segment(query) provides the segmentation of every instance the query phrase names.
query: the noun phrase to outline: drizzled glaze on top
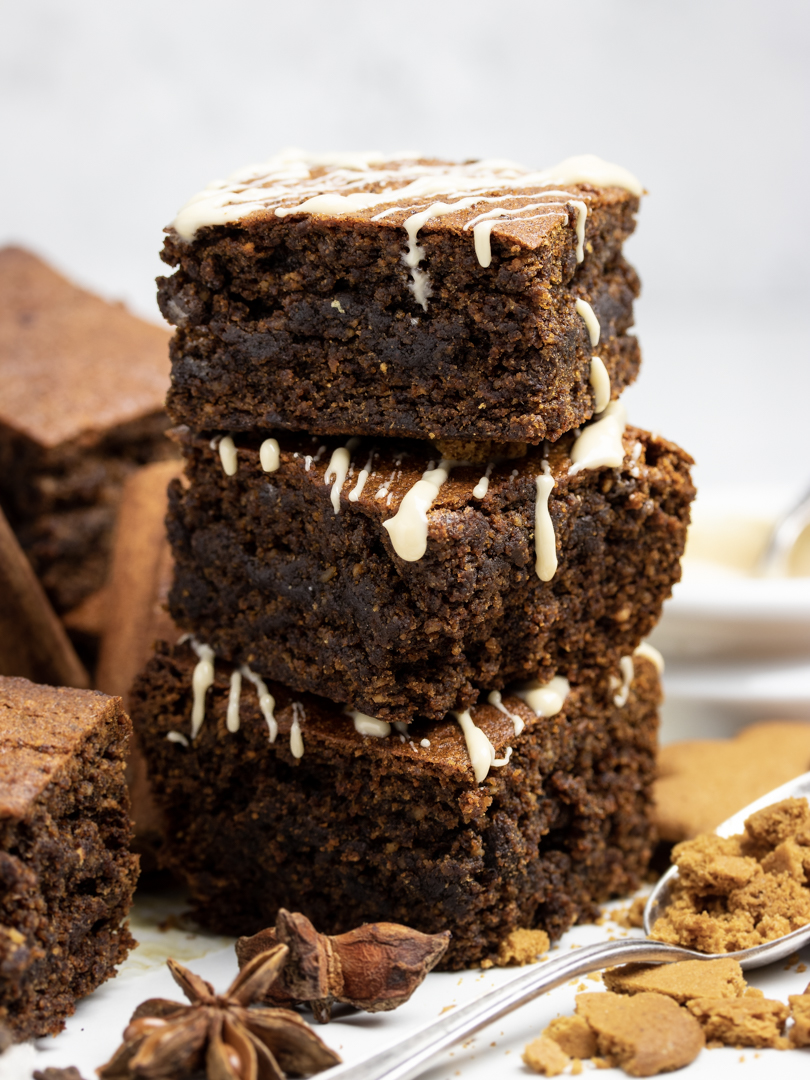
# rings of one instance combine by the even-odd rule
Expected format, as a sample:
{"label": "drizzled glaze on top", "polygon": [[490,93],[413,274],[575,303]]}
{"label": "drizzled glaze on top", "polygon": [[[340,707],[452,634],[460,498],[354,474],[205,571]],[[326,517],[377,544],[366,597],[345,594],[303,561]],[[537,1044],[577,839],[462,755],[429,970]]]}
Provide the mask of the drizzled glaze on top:
{"label": "drizzled glaze on top", "polygon": [[201,227],[233,223],[256,213],[274,213],[278,218],[297,213],[332,217],[361,216],[374,220],[394,216],[406,232],[407,250],[404,258],[411,272],[411,288],[417,301],[426,308],[430,290],[426,274],[418,267],[425,254],[417,242],[417,233],[427,221],[452,214],[461,216],[456,223],[465,231],[472,231],[474,248],[481,267],[491,263],[490,233],[506,223],[550,218],[567,225],[570,208],[575,218],[577,262],[584,260],[584,231],[591,195],[582,190],[566,191],[567,186],[619,187],[638,197],[644,189],[630,171],[589,154],[570,158],[549,169],[531,172],[512,162],[493,159],[457,164],[424,160],[416,157],[391,160],[380,153],[311,155],[288,150],[261,164],[242,169],[224,180],[212,182],[181,209],[172,225],[182,240],[191,241]]}

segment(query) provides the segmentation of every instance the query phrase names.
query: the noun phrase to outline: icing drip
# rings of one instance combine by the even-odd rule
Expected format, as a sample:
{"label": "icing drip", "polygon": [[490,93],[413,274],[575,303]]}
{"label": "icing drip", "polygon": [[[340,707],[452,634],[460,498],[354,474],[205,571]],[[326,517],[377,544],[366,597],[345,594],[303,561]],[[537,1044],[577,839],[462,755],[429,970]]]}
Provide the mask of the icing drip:
{"label": "icing drip", "polygon": [[268,728],[270,743],[274,743],[278,733],[278,725],[274,715],[275,700],[262,678],[250,669],[248,665],[242,665],[240,669],[241,674],[253,684],[257,692],[259,706]]}
{"label": "icing drip", "polygon": [[515,736],[519,736],[526,725],[522,718],[506,709],[502,702],[502,696],[500,692],[496,690],[490,693],[487,700],[493,706],[509,718],[513,723]]}
{"label": "icing drip", "polygon": [[664,659],[659,650],[646,642],[642,642],[634,651],[634,656],[642,657],[650,661],[656,668],[659,675],[664,674],[665,664]]}
{"label": "icing drip", "polygon": [[364,736],[370,736],[381,738],[389,736],[391,732],[391,726],[389,723],[355,710],[347,710],[347,714],[352,718],[355,731]]}
{"label": "icing drip", "polygon": [[541,581],[551,581],[557,569],[556,541],[553,524],[548,507],[548,500],[555,482],[547,462],[543,462],[544,472],[536,477],[535,531],[536,573]]}
{"label": "icing drip", "polygon": [[583,319],[589,334],[591,347],[598,345],[600,337],[600,325],[596,316],[590,304],[586,301],[578,298],[575,303],[575,310]]}
{"label": "icing drip", "polygon": [[357,482],[355,486],[349,494],[349,501],[354,502],[358,501],[363,491],[366,482],[372,471],[374,454],[372,450],[369,456],[368,460],[366,464],[359,474]]}
{"label": "icing drip", "polygon": [[418,303],[426,310],[428,305],[427,300],[431,293],[428,275],[417,267],[425,255],[424,249],[416,243],[418,232],[428,220],[439,218],[466,208],[474,204],[476,200],[472,198],[466,198],[450,204],[439,202],[433,204],[425,210],[409,216],[403,223],[408,239],[408,245],[403,260],[410,270],[412,279],[410,287]]}
{"label": "icing drip", "polygon": [[491,765],[498,768],[506,766],[509,762],[512,755],[513,750],[511,746],[507,746],[504,757],[500,759],[494,758]]}
{"label": "icing drip", "polygon": [[576,260],[578,264],[584,261],[584,248],[585,226],[588,210],[587,206],[584,202],[577,200],[570,200],[570,204],[575,208],[577,216],[576,225],[577,246],[576,249]]}
{"label": "icing drip", "polygon": [[415,483],[404,496],[397,512],[393,517],[383,522],[383,526],[388,532],[396,554],[407,562],[417,561],[423,557],[426,551],[428,532],[428,521],[427,514],[455,463],[449,459],[443,459],[437,468],[426,471],[420,480]]}
{"label": "icing drip", "polygon": [[627,420],[625,406],[619,401],[613,401],[602,413],[599,418],[585,426],[571,448],[570,457],[572,464],[569,470],[569,476],[585,469],[596,469],[604,466],[613,467],[620,467],[624,459],[623,435]]}
{"label": "icing drip", "polygon": [[174,730],[168,732],[165,738],[168,742],[179,744],[187,748],[189,747],[189,742],[186,736],[179,732]]}
{"label": "icing drip", "polygon": [[304,754],[304,744],[300,726],[299,713],[302,720],[305,716],[303,706],[298,702],[292,702],[293,719],[290,731],[290,749],[292,756],[296,759],[302,758]]}
{"label": "icing drip", "polygon": [[486,777],[496,758],[494,747],[484,732],[475,725],[469,710],[461,712],[453,712],[454,716],[462,730],[476,781],[479,785]]}
{"label": "icing drip", "polygon": [[345,447],[341,447],[334,450],[324,475],[324,483],[328,484],[333,476],[334,480],[332,487],[330,497],[335,515],[339,514],[340,508],[340,494],[348,472],[351,460],[351,453],[359,443],[359,438],[353,438],[348,441]]}
{"label": "icing drip", "polygon": [[429,748],[431,744],[429,739],[425,738],[424,738],[420,741],[419,745],[423,748]]}
{"label": "icing drip", "polygon": [[602,413],[611,401],[611,388],[609,374],[603,361],[598,356],[592,356],[590,368],[590,384],[594,393],[594,414]]}
{"label": "icing drip", "polygon": [[260,447],[260,464],[263,471],[268,472],[273,472],[279,469],[280,463],[280,449],[277,440],[272,437],[263,441]]}
{"label": "icing drip", "polygon": [[[472,228],[476,255],[480,265],[484,268],[490,267],[492,258],[491,245],[491,233],[494,226],[504,220],[513,221],[526,221],[552,217],[562,218],[567,225],[568,215],[565,209],[567,203],[584,207],[584,203],[576,203],[569,192],[557,191],[542,192],[542,198],[562,196],[564,201],[534,203],[521,208],[508,209],[501,207],[482,213],[464,225],[463,232]],[[545,209],[547,213],[525,216],[530,210]],[[477,201],[494,201],[490,198],[483,198]]]}
{"label": "icing drip", "polygon": [[235,733],[239,730],[240,724],[240,703],[242,676],[239,670],[235,670],[231,672],[229,696],[226,717],[226,727],[229,733]]}
{"label": "icing drip", "polygon": [[613,699],[615,705],[620,708],[626,706],[634,676],[634,665],[632,656],[624,656],[620,660],[621,681],[614,676],[611,676],[611,689],[618,690]]}
{"label": "icing drip", "polygon": [[495,463],[491,462],[487,464],[485,473],[478,483],[473,489],[472,494],[474,498],[483,499],[486,495],[489,487],[490,477]]}
{"label": "icing drip", "polygon": [[218,448],[220,458],[224,472],[228,476],[232,476],[236,474],[237,470],[237,450],[231,436],[225,436],[219,441]]}
{"label": "icing drip", "polygon": [[209,646],[198,642],[192,638],[190,644],[199,659],[192,676],[193,701],[191,721],[191,739],[195,739],[203,723],[205,712],[205,697],[208,690],[212,685],[215,677],[214,664],[215,655],[213,649]]}
{"label": "icing drip", "polygon": [[512,692],[526,703],[538,717],[547,718],[558,714],[561,710],[570,691],[570,686],[567,679],[556,675],[547,684],[540,684],[536,679],[515,687]]}

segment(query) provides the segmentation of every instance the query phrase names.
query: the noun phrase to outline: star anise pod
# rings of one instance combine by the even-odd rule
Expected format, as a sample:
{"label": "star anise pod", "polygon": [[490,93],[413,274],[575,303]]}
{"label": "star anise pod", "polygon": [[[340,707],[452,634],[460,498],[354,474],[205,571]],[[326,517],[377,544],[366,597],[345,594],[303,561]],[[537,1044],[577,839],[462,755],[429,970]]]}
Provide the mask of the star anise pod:
{"label": "star anise pod", "polygon": [[110,1061],[96,1071],[102,1080],[174,1080],[201,1075],[210,1080],[284,1080],[288,1076],[308,1077],[341,1062],[339,1056],[330,1050],[299,1015],[283,1008],[248,1007],[262,997],[285,963],[288,953],[282,944],[260,954],[244,967],[225,993],[218,996],[210,984],[170,958],[166,964],[191,1005],[158,998],[145,1001],[135,1011],[123,1035],[123,1042]]}
{"label": "star anise pod", "polygon": [[333,936],[319,933],[304,914],[279,909],[275,927],[266,929],[253,936],[237,939],[236,950],[240,966],[252,963],[255,956],[280,943],[288,947],[289,955],[283,970],[265,992],[264,1002],[274,1005],[307,1004],[320,1024],[329,1022],[333,1003],[344,1003],[368,1012],[389,1011],[406,1002],[446,952],[451,936],[449,931],[433,934],[425,934],[403,925],[390,923],[369,923],[343,934]]}

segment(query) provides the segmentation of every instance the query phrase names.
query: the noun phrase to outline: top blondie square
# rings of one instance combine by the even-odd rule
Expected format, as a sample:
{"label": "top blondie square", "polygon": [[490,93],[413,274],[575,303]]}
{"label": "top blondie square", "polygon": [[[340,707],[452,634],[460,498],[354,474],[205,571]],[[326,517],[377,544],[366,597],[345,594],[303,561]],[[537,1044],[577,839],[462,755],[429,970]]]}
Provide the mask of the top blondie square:
{"label": "top blondie square", "polygon": [[642,185],[626,170],[591,156],[571,158],[550,169],[532,173],[506,161],[473,161],[457,164],[417,157],[351,154],[316,157],[290,151],[208,186],[181,209],[167,233],[161,258],[176,272],[158,280],[161,311],[177,327],[171,346],[173,373],[167,407],[174,422],[202,432],[281,428],[317,433],[536,443],[555,440],[599,412],[636,378],[641,357],[631,329],[639,279],[622,255],[622,245],[634,228]]}

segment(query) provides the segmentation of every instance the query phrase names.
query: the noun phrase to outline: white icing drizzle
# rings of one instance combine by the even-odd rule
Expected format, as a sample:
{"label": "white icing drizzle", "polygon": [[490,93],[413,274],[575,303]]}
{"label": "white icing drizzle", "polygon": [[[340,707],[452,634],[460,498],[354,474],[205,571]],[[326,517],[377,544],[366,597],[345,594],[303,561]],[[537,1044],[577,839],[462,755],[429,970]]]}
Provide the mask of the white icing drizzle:
{"label": "white icing drizzle", "polygon": [[575,310],[583,319],[589,334],[591,347],[597,347],[600,337],[600,325],[596,316],[590,304],[585,300],[578,298],[575,303]]}
{"label": "white icing drizzle", "polygon": [[526,724],[521,717],[511,712],[503,705],[501,692],[494,690],[488,696],[488,703],[497,709],[510,719],[514,726],[514,732],[515,736],[520,735]]}
{"label": "white icing drizzle", "polygon": [[570,200],[570,204],[575,208],[577,216],[576,225],[577,246],[576,249],[576,260],[578,264],[584,261],[584,248],[585,226],[588,210],[587,206],[584,202],[577,200]]}
{"label": "white icing drizzle", "polygon": [[193,703],[191,721],[191,737],[193,742],[199,732],[205,716],[205,697],[215,678],[214,662],[215,656],[213,649],[209,646],[198,642],[193,638],[188,640],[199,659],[192,675]]}
{"label": "white icing drizzle", "polygon": [[218,447],[219,454],[223,469],[226,475],[230,477],[236,474],[238,465],[237,462],[237,451],[232,436],[225,436],[219,440]]}
{"label": "white icing drizzle", "polygon": [[361,441],[357,438],[351,438],[344,447],[334,449],[324,475],[324,483],[328,484],[334,477],[330,497],[335,515],[339,514],[340,508],[340,494],[348,472],[351,460],[351,453]]}
{"label": "white icing drizzle", "polygon": [[473,489],[472,494],[474,498],[482,499],[486,496],[489,486],[491,474],[494,466],[493,461],[487,464],[484,476],[480,479],[478,483]]}
{"label": "white icing drizzle", "polygon": [[171,729],[166,735],[166,740],[172,743],[176,743],[188,748],[190,744],[186,736],[179,732]]}
{"label": "white icing drizzle", "polygon": [[642,642],[634,651],[634,656],[645,658],[655,666],[659,675],[663,675],[665,668],[664,658],[658,649],[646,642]]}
{"label": "white icing drizzle", "polygon": [[611,688],[619,691],[614,696],[613,700],[615,705],[620,708],[625,706],[628,699],[634,676],[634,665],[632,656],[624,656],[620,660],[621,681],[614,676],[611,676]]}
{"label": "white icing drizzle", "polygon": [[387,722],[355,710],[346,710],[347,714],[352,718],[355,731],[362,735],[380,738],[389,736],[391,732],[391,725]]}
{"label": "white icing drizzle", "polygon": [[544,472],[536,477],[535,531],[536,573],[541,581],[549,581],[553,578],[557,568],[556,540],[553,525],[548,506],[548,500],[555,481],[551,474],[548,462],[543,461]]}
{"label": "white icing drizzle", "polygon": [[499,768],[508,765],[514,749],[511,746],[507,746],[505,752],[505,756],[499,759],[497,758],[493,759],[491,766]]}
{"label": "white icing drizzle", "polygon": [[290,731],[290,749],[292,756],[296,759],[302,758],[304,754],[304,745],[303,738],[300,726],[300,720],[305,717],[303,706],[298,702],[292,702],[293,719]]}
{"label": "white icing drizzle", "polygon": [[538,717],[546,718],[554,716],[560,712],[570,691],[568,680],[560,676],[555,676],[547,684],[540,684],[536,679],[516,686],[512,691],[514,695],[522,699]]}
{"label": "white icing drizzle", "polygon": [[592,356],[590,368],[590,384],[594,393],[594,414],[602,413],[610,402],[611,394],[610,376],[604,363],[600,357]]}
{"label": "white icing drizzle", "polygon": [[259,675],[252,671],[248,665],[243,664],[240,669],[241,674],[253,684],[257,692],[259,706],[268,728],[270,743],[274,743],[278,733],[278,725],[274,715],[275,699],[269,691],[265,683]]}
{"label": "white icing drizzle", "polygon": [[635,478],[640,478],[640,469],[638,464],[643,448],[642,444],[640,442],[636,442],[633,449],[630,460],[631,462],[630,475]]}
{"label": "white icing drizzle", "polygon": [[396,554],[407,562],[414,562],[422,558],[426,551],[428,532],[428,521],[427,514],[455,463],[449,459],[442,459],[438,467],[425,472],[420,480],[415,483],[404,496],[395,516],[383,522],[383,527],[388,531]]}
{"label": "white icing drizzle", "polygon": [[260,457],[260,464],[263,471],[268,472],[272,472],[277,471],[280,466],[280,449],[277,440],[273,438],[268,438],[262,442],[259,453]]}
{"label": "white icing drizzle", "polygon": [[429,739],[425,738],[421,740],[419,745],[423,748],[429,748],[431,744]]}
{"label": "white icing drizzle", "polygon": [[[426,164],[415,159],[389,160],[380,153],[341,155],[306,155],[299,151],[286,151],[265,163],[243,169],[224,180],[214,182],[184,205],[172,225],[182,239],[191,241],[199,228],[236,221],[256,212],[273,212],[278,216],[303,213],[331,216],[357,213],[385,206],[372,220],[398,212],[409,214],[404,223],[408,244],[404,259],[411,273],[410,287],[417,302],[425,309],[430,293],[429,275],[418,267],[425,253],[415,239],[425,221],[455,213],[464,213],[480,203],[502,203],[532,197],[557,200],[514,207],[499,206],[465,224],[464,229],[472,228],[478,262],[485,267],[491,264],[491,230],[499,220],[531,220],[523,214],[545,207],[549,212],[534,217],[556,216],[567,223],[566,203],[577,211],[577,261],[584,259],[584,232],[589,194],[541,189],[563,185],[617,186],[640,196],[642,185],[626,170],[589,154],[570,158],[549,169],[531,172],[509,161],[485,160],[463,164]],[[453,201],[430,201],[439,194]],[[520,194],[533,188],[532,195]]]}
{"label": "white icing drizzle", "polygon": [[569,470],[569,476],[585,469],[596,469],[604,466],[617,467],[622,465],[624,457],[623,435],[627,420],[625,406],[619,401],[612,401],[597,419],[585,426],[571,448],[570,456],[572,464]]}
{"label": "white icing drizzle", "polygon": [[239,730],[240,724],[240,703],[242,676],[240,670],[236,669],[231,672],[229,694],[226,717],[226,727],[229,733],[235,733]]}
{"label": "white icing drizzle", "polygon": [[368,461],[359,474],[358,479],[355,486],[349,494],[349,501],[354,502],[358,501],[363,491],[366,481],[372,472],[374,452],[372,451],[369,455]]}
{"label": "white icing drizzle", "polygon": [[480,784],[486,777],[496,758],[494,747],[484,732],[475,725],[469,710],[461,712],[454,712],[453,715],[461,728],[464,735],[468,753],[474,773],[476,782]]}
{"label": "white icing drizzle", "polygon": [[397,470],[396,467],[391,473],[387,480],[380,486],[374,496],[376,500],[386,499],[389,493],[390,487],[396,478]]}

